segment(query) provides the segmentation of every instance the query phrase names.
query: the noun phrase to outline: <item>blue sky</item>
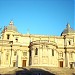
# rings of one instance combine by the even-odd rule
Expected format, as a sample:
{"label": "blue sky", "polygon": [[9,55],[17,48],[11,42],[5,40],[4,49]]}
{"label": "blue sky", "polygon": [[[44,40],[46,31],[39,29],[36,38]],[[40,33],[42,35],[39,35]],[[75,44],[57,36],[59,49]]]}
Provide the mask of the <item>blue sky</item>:
{"label": "blue sky", "polygon": [[39,34],[54,35],[60,35],[63,30],[66,26],[67,23],[69,23],[73,29],[75,24],[74,21],[75,16],[74,13],[74,0],[0,0],[0,27],[2,27],[3,29],[3,27],[8,25],[11,20],[15,21],[14,22],[14,24],[17,28],[20,33],[26,34],[27,32],[27,30],[29,30],[31,34]]}

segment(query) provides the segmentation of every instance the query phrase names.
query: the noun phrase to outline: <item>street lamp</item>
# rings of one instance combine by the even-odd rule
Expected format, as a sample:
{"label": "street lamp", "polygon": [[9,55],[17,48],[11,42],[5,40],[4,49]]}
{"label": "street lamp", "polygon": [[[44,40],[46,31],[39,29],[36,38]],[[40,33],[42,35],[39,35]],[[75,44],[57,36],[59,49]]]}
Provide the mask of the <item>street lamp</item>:
{"label": "street lamp", "polygon": [[[0,52],[0,66],[1,64],[1,50]],[[1,32],[0,33],[0,39],[1,37]],[[1,31],[1,27],[0,30]]]}
{"label": "street lamp", "polygon": [[65,67],[68,67],[68,63],[67,54],[67,50],[66,45],[67,47],[66,40],[66,35],[64,35],[64,43],[65,55]]}
{"label": "street lamp", "polygon": [[12,63],[12,47],[13,41],[10,41],[10,45],[11,49],[10,54],[10,66]]}

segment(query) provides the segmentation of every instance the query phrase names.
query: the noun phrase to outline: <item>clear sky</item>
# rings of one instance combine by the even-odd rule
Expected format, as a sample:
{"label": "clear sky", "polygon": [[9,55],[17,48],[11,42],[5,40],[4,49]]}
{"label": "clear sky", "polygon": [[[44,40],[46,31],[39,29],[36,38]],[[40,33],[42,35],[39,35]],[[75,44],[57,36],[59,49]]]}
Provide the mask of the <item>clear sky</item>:
{"label": "clear sky", "polygon": [[29,30],[31,34],[39,34],[54,35],[60,35],[64,28],[66,27],[67,23],[69,23],[73,29],[75,24],[74,21],[75,21],[74,18],[75,14],[74,16],[74,0],[0,0],[0,27],[2,27],[3,29],[3,27],[8,25],[11,20],[15,21],[14,22],[14,24],[17,28],[19,32],[24,34],[28,32],[26,31]]}

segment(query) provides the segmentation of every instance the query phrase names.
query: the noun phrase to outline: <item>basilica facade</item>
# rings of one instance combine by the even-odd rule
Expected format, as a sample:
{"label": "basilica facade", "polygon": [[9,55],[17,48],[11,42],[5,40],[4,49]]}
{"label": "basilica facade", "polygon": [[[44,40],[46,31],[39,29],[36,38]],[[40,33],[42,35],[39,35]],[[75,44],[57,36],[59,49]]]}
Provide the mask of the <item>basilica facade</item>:
{"label": "basilica facade", "polygon": [[74,29],[71,28],[69,24],[67,24],[66,28],[62,31],[60,36],[56,36],[44,35],[37,35],[26,33],[28,34],[23,34],[19,33],[13,22],[14,21],[10,21],[9,25],[5,26],[1,33],[0,44],[0,67],[19,67],[34,66],[41,66],[56,67],[66,67],[73,68],[71,67],[75,68],[75,33]]}

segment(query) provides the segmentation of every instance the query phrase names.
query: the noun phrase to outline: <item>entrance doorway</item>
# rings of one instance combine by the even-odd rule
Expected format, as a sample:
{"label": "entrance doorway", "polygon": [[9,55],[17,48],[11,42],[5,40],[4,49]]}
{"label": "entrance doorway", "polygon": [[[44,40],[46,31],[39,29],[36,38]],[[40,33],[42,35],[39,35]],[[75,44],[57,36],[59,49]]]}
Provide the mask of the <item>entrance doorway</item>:
{"label": "entrance doorway", "polygon": [[22,60],[22,67],[26,67],[26,60]]}
{"label": "entrance doorway", "polygon": [[13,67],[16,67],[16,62],[13,62]]}
{"label": "entrance doorway", "polygon": [[70,67],[72,70],[73,66],[73,62],[70,63]]}
{"label": "entrance doorway", "polygon": [[60,67],[63,67],[63,61],[60,61]]}

